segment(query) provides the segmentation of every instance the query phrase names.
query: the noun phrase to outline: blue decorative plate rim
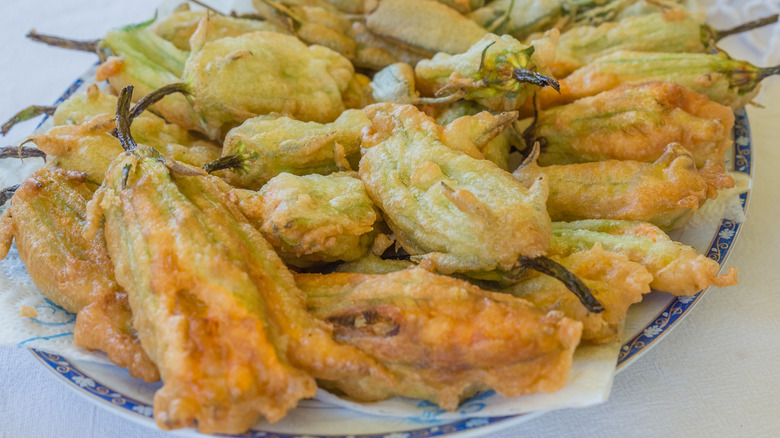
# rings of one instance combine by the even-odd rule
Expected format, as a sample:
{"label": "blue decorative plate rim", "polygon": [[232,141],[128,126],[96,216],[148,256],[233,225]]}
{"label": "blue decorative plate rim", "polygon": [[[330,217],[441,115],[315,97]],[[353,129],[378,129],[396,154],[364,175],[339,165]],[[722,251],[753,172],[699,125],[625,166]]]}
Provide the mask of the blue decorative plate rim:
{"label": "blue decorative plate rim", "polygon": [[[142,422],[153,421],[153,407],[147,403],[122,394],[90,376],[71,361],[58,355],[44,352],[30,348],[30,352],[45,366],[81,394],[100,401],[103,406],[116,408]],[[252,430],[240,435],[217,434],[216,436],[250,438],[393,438],[448,436],[465,432],[473,432],[534,415],[534,413],[507,416],[467,418],[394,433],[333,435],[292,434]],[[650,347],[662,338],[687,315],[707,291],[703,290],[692,296],[675,297],[658,315],[637,334],[621,347],[617,363],[617,371],[624,369]],[[746,111],[741,109],[735,111],[734,140],[734,171],[746,174],[752,178],[752,153],[750,131]],[[705,255],[719,262],[722,268],[742,227],[742,223],[723,219]],[[84,78],[78,78],[55,102],[54,106],[68,98],[84,84]],[[740,195],[743,211],[747,210],[750,189]],[[40,128],[50,117],[46,115],[36,128]]]}

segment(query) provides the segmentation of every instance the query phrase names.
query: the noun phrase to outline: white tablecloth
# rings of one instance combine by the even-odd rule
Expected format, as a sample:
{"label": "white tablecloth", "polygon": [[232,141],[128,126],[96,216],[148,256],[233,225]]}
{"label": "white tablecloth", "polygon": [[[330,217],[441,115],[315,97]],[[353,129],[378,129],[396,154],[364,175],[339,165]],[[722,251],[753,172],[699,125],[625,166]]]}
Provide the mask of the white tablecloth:
{"label": "white tablecloth", "polygon": [[[780,234],[776,225],[780,219],[780,78],[769,78],[758,101],[767,108],[748,108],[753,138],[755,177],[747,221],[726,265],[739,267],[740,286],[711,290],[691,313],[672,333],[629,368],[617,376],[609,403],[586,409],[552,412],[493,436],[518,437],[596,436],[600,437],[667,436],[696,437],[728,436],[751,437],[780,435]],[[113,26],[147,19],[159,0],[108,1],[68,0],[0,0],[0,120],[5,120],[22,107],[32,104],[50,104],[72,81],[96,61],[93,55],[51,49],[25,40],[24,34],[33,28],[41,32],[86,39],[97,38]],[[165,433],[127,421],[81,398],[23,349],[0,347],[0,438],[37,437],[164,437]],[[743,46],[744,40],[735,37],[722,44],[735,56],[759,62],[758,54]],[[33,128],[35,121],[16,127],[1,145],[15,145]]]}

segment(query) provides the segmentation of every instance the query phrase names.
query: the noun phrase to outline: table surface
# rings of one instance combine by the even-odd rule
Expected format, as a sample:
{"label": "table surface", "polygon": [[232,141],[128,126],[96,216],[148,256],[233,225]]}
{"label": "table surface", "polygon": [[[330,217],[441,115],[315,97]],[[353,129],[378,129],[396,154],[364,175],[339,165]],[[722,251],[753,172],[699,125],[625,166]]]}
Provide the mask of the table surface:
{"label": "table surface", "polygon": [[[609,437],[642,436],[777,436],[780,432],[780,274],[780,236],[774,225],[780,216],[777,189],[780,185],[780,171],[771,169],[780,165],[780,102],[780,78],[768,78],[757,101],[765,108],[748,107],[753,138],[755,177],[747,220],[726,266],[739,267],[740,285],[727,289],[712,288],[693,311],[673,332],[616,378],[609,402],[591,408],[554,411],[495,435],[499,437],[535,436],[546,437],[575,435]],[[17,110],[31,104],[50,104],[71,82],[96,61],[93,55],[46,48],[23,39],[32,27],[40,32],[93,40],[112,27],[131,22],[139,22],[151,16],[158,0],[129,1],[45,0],[0,1],[0,120],[6,120]],[[0,438],[21,437],[164,437],[165,433],[130,422],[83,399],[48,371],[26,350],[0,346]],[[737,57],[759,62],[758,55],[744,45],[745,40],[737,37],[724,41],[723,47]],[[17,144],[34,128],[34,121],[16,127],[3,141],[2,146]]]}

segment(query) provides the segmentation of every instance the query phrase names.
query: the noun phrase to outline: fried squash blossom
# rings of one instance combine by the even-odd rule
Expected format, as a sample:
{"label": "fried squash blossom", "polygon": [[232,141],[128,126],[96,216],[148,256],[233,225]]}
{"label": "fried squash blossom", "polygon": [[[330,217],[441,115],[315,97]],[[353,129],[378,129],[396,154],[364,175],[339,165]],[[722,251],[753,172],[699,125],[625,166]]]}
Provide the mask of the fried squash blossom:
{"label": "fried squash blossom", "polygon": [[512,271],[520,254],[533,257],[545,254],[550,243],[551,225],[545,206],[547,195],[546,177],[541,176],[527,187],[490,161],[476,159],[446,146],[440,139],[440,127],[430,118],[411,105],[376,104],[365,109],[373,125],[363,130],[364,153],[359,166],[359,174],[371,199],[383,211],[386,221],[403,247],[423,265],[443,273],[466,273],[477,276],[493,271]]}

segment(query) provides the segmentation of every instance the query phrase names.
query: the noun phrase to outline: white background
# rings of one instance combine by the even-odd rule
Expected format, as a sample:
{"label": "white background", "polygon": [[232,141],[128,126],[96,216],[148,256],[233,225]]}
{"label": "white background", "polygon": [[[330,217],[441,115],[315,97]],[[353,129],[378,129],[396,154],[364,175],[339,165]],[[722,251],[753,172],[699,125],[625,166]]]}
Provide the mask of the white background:
{"label": "white background", "polygon": [[[780,436],[780,235],[777,224],[780,220],[780,80],[769,78],[758,100],[766,109],[748,108],[753,138],[755,177],[748,218],[727,265],[739,267],[740,286],[711,290],[692,313],[672,333],[628,369],[617,376],[609,403],[586,409],[553,412],[495,435],[502,437],[556,437],[560,436],[645,437]],[[4,121],[21,108],[31,104],[51,104],[71,82],[96,61],[93,55],[54,49],[27,41],[24,36],[32,27],[40,32],[86,39],[98,38],[112,26],[144,20],[151,16],[158,0],[113,1],[61,0],[12,1],[0,0],[0,120]],[[0,437],[161,437],[167,434],[129,422],[82,399],[23,349],[0,347]],[[743,45],[748,39],[732,38],[722,45],[734,56],[760,63],[760,54]],[[37,122],[17,126],[0,146],[18,144]]]}

